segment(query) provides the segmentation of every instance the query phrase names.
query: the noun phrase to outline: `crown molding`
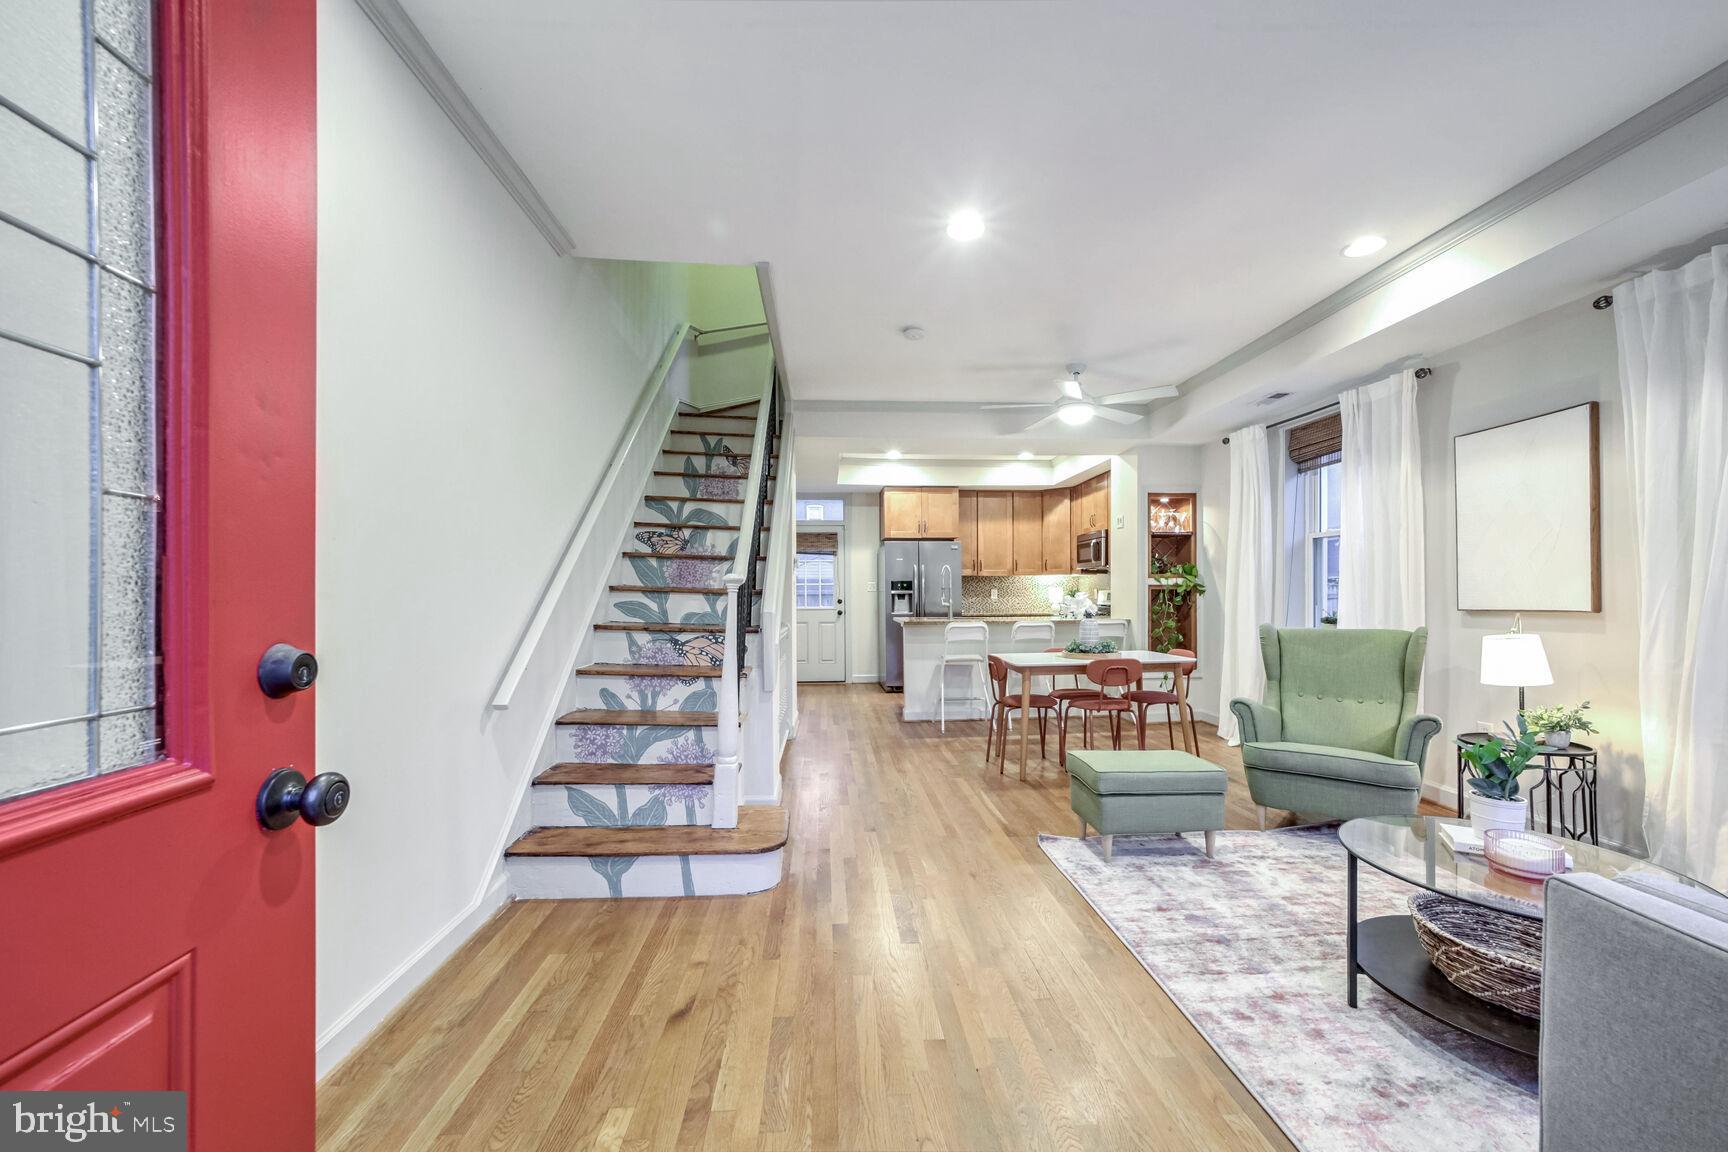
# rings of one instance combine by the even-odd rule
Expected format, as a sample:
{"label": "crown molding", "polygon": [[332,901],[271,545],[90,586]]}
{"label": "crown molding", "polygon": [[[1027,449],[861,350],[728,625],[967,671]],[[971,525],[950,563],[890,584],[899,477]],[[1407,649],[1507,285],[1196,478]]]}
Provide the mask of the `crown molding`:
{"label": "crown molding", "polygon": [[468,97],[397,0],[354,0],[489,169],[560,257],[575,254],[575,241]]}
{"label": "crown molding", "polygon": [[1181,382],[1182,395],[1231,372],[1291,338],[1414,271],[1485,230],[1561,190],[1728,96],[1728,62],[1723,63],[1469,212],[1236,351]]}

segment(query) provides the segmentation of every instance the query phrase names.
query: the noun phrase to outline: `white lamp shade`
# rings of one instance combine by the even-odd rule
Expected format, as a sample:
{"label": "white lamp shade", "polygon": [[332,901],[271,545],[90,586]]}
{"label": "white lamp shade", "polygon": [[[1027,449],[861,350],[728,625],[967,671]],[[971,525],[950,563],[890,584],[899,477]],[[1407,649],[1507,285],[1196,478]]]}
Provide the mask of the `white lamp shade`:
{"label": "white lamp shade", "polygon": [[1527,687],[1549,685],[1554,682],[1540,637],[1534,634],[1520,632],[1484,636],[1481,649],[1480,682],[1487,686]]}

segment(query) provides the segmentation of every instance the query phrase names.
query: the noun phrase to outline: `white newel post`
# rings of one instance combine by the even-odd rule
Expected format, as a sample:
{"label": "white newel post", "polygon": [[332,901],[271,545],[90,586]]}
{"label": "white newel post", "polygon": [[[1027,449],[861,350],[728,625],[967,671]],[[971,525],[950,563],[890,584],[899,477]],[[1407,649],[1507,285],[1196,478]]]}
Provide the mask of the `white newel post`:
{"label": "white newel post", "polygon": [[726,624],[722,670],[717,705],[717,729],[713,792],[714,800],[713,827],[735,828],[738,820],[740,763],[739,738],[740,665],[738,660],[739,612],[739,591],[745,577],[741,573],[729,572],[726,576]]}

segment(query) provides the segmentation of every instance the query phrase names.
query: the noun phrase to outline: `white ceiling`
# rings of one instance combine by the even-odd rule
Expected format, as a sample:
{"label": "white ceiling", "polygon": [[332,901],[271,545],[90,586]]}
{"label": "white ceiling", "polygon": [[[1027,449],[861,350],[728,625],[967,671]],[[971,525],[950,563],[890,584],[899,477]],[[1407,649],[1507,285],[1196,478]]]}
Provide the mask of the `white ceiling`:
{"label": "white ceiling", "polygon": [[[800,399],[1044,400],[1064,360],[1087,360],[1095,392],[1182,381],[1365,272],[1381,257],[1347,261],[1337,250],[1357,233],[1386,234],[1389,257],[1728,58],[1728,4],[1713,0],[1527,2],[1469,0],[1423,5],[1366,0],[1122,2],[918,3],[741,2],[404,0],[404,6],[588,256],[771,265],[788,374]],[[976,204],[990,224],[984,240],[960,246],[942,233],[948,211]],[[929,330],[918,344],[897,335],[909,323]]]}

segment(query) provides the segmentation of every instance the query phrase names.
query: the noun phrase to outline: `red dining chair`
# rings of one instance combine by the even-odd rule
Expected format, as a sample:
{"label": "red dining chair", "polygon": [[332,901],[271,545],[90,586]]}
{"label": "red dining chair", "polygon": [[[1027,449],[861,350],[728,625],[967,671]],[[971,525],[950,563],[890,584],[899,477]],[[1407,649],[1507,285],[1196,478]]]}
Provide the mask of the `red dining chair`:
{"label": "red dining chair", "polygon": [[[1019,710],[1021,696],[1008,690],[1009,669],[1001,657],[993,655],[987,657],[991,697],[991,712],[987,734],[985,764],[989,763],[993,742],[996,748],[1000,774],[1005,771],[1005,758],[1008,739],[1010,715]],[[1037,711],[1040,743],[1040,759],[1046,756],[1046,725],[1050,714],[1058,708],[1058,701],[1049,694],[1033,694],[1030,698],[1030,706]]]}
{"label": "red dining chair", "polygon": [[[1064,688],[1054,687],[1060,675],[1068,673],[1052,673],[1051,678],[1052,690],[1050,694],[1058,701],[1058,718],[1064,713],[1069,702],[1074,699],[1095,696],[1099,694],[1096,688],[1080,686],[1080,678],[1085,666],[1076,661],[1072,675],[1074,683],[1072,687]],[[1061,653],[1065,649],[1058,647],[1044,649],[1048,653]]]}
{"label": "red dining chair", "polygon": [[1086,695],[1069,699],[1059,721],[1059,761],[1065,768],[1067,727],[1068,720],[1076,709],[1084,714],[1085,747],[1092,748],[1090,722],[1093,713],[1109,713],[1114,748],[1121,748],[1121,719],[1124,714],[1131,713],[1133,706],[1124,695],[1109,695],[1111,689],[1125,690],[1139,682],[1143,674],[1143,667],[1139,661],[1120,658],[1102,658],[1089,662],[1085,667],[1086,678],[1096,685],[1096,689]]}
{"label": "red dining chair", "polygon": [[[1149,690],[1143,689],[1127,692],[1125,698],[1137,707],[1137,724],[1139,731],[1139,749],[1145,749],[1147,718],[1150,707],[1160,705],[1165,707],[1167,731],[1170,748],[1175,749],[1174,729],[1172,722],[1172,710],[1179,705],[1179,698],[1175,690],[1174,676],[1180,674],[1184,679],[1184,687],[1188,687],[1195,665],[1190,663],[1178,672],[1172,671],[1171,690]],[[1180,648],[1170,650],[1169,655],[1194,657],[1194,652]],[[1193,710],[1191,702],[1185,715],[1191,731],[1193,724]]]}

